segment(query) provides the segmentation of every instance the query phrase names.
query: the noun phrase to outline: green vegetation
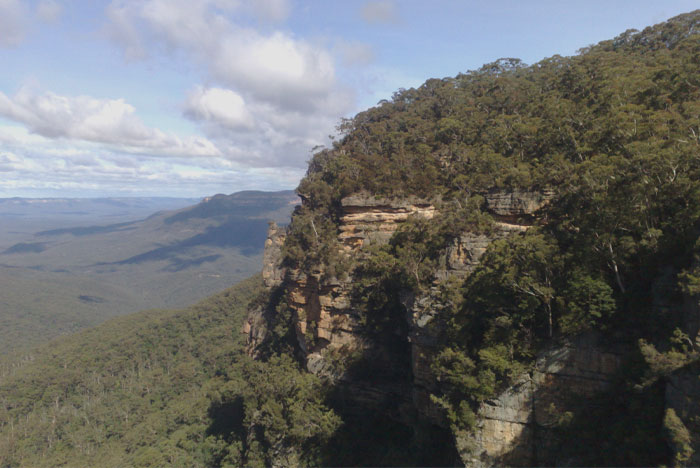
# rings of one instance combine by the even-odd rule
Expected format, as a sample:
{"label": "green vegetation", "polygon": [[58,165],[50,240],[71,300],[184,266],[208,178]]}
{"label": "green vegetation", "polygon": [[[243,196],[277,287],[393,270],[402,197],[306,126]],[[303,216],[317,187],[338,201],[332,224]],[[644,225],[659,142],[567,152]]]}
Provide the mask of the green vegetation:
{"label": "green vegetation", "polygon": [[265,363],[254,361],[244,353],[240,329],[250,302],[260,294],[260,278],[255,277],[193,307],[180,311],[149,311],[112,320],[96,328],[61,339],[34,352],[21,363],[2,363],[0,378],[0,466],[268,466],[273,455],[298,463],[312,464],[321,439],[328,438],[339,423],[338,418],[323,405],[318,379],[300,371],[297,364],[288,357],[274,357]]}

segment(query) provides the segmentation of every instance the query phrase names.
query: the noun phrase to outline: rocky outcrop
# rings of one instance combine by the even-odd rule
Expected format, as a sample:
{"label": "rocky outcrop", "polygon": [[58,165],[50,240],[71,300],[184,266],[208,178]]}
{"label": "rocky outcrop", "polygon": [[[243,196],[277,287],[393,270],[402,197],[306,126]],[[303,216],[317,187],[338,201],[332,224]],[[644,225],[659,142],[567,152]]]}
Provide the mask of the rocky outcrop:
{"label": "rocky outcrop", "polygon": [[[285,272],[281,265],[281,250],[284,240],[284,231],[272,223],[268,233],[263,262],[263,278],[266,285],[271,288],[284,284],[288,304],[292,308],[295,319],[295,329],[300,346],[307,357],[311,356],[315,369],[323,368],[321,353],[324,349],[343,347],[350,350],[364,347],[359,331],[358,317],[352,311],[350,297],[352,278],[348,278],[343,281],[325,276],[323,271],[307,271],[291,270]],[[400,199],[379,198],[362,192],[345,198],[341,202],[342,211],[339,218],[338,239],[343,254],[347,256],[362,255],[362,249],[370,245],[386,244],[402,223],[415,216],[431,220],[437,212],[435,201],[411,197]],[[508,217],[508,222],[499,221],[490,235],[466,232],[447,249],[443,266],[435,275],[437,281],[453,276],[464,277],[474,269],[491,241],[497,238],[504,237],[512,232],[527,229],[527,224],[516,224],[524,216],[531,216],[548,201],[551,195],[532,192],[495,192],[486,195],[486,204],[493,215]],[[257,328],[252,323],[248,327],[251,333]],[[423,355],[421,350],[415,350],[416,357]],[[416,342],[421,341],[416,333]],[[421,372],[419,365],[416,372]]]}
{"label": "rocky outcrop", "polygon": [[539,192],[514,190],[516,191],[495,191],[487,193],[484,197],[486,202],[487,210],[497,216],[511,217],[532,216],[539,210],[545,206],[554,197],[554,191],[548,190]]}
{"label": "rocky outcrop", "polygon": [[459,238],[453,240],[452,244],[448,248],[445,254],[445,260],[441,269],[436,272],[436,280],[444,280],[452,276],[463,277],[468,276],[476,267],[479,263],[481,257],[486,251],[492,241],[506,237],[512,233],[525,231],[529,226],[521,224],[515,224],[500,222],[496,222],[493,231],[488,234],[467,232],[463,233]]}
{"label": "rocky outcrop", "polygon": [[[325,357],[341,347],[348,354],[366,348],[370,345],[362,336],[360,319],[351,306],[352,278],[339,279],[325,275],[323,271],[309,271],[291,270],[286,273],[285,285],[287,301],[293,312],[295,330],[299,344],[306,357],[308,371],[326,375],[331,371]],[[341,203],[342,211],[338,228],[338,239],[343,255],[348,256],[362,255],[362,249],[371,244],[386,244],[398,227],[412,216],[420,216],[429,219],[435,215],[435,207],[430,201],[418,199],[406,199],[398,200],[378,198],[363,194],[346,197]],[[268,262],[272,268],[263,276],[278,278],[285,274],[279,271],[273,271],[274,262]],[[277,244],[271,237],[268,241],[272,248]]]}
{"label": "rocky outcrop", "polygon": [[275,222],[270,222],[264,248],[263,259],[262,278],[266,287],[271,288],[276,287],[281,285],[284,279],[284,270],[282,267],[282,248],[286,235],[286,230],[279,227]]}
{"label": "rocky outcrop", "polygon": [[[362,323],[352,304],[352,278],[329,277],[320,268],[316,271],[284,270],[281,265],[281,248],[284,241],[284,231],[271,224],[265,250],[263,277],[268,288],[283,287],[287,305],[292,309],[295,333],[308,370],[315,374],[339,381],[351,388],[351,399],[381,400],[388,395],[417,409],[421,418],[446,427],[442,412],[429,400],[436,381],[431,369],[443,324],[437,323],[436,317],[443,306],[439,283],[452,277],[464,278],[472,272],[492,241],[529,228],[537,213],[552,197],[552,193],[518,192],[486,194],[486,205],[497,222],[489,234],[465,232],[445,251],[443,264],[435,275],[435,287],[419,298],[407,290],[401,298],[407,312],[404,330],[410,361],[408,368],[409,385],[368,386],[366,382],[354,381],[332,362],[332,357],[371,350],[376,361],[382,360],[382,351],[362,333]],[[492,400],[485,402],[479,410],[478,430],[470,435],[457,434],[454,440],[462,461],[468,466],[523,465],[558,462],[551,431],[553,415],[563,412],[579,397],[587,397],[606,389],[621,363],[621,353],[602,345],[596,336],[581,337],[553,348],[539,356],[533,371]],[[347,256],[363,255],[363,247],[387,243],[395,231],[413,215],[429,219],[437,214],[436,204],[428,200],[414,199],[393,200],[360,195],[342,199],[338,237],[341,252]],[[258,343],[264,331],[264,317],[252,315],[247,325],[249,344]]]}
{"label": "rocky outcrop", "polygon": [[435,207],[432,202],[420,199],[392,199],[378,198],[365,194],[359,194],[344,198],[341,203],[343,212],[341,217],[338,238],[347,251],[354,251],[375,243],[383,244],[387,243],[400,224],[404,222],[411,216],[420,216],[430,220],[435,214]]}
{"label": "rocky outcrop", "polygon": [[[264,249],[262,275],[263,283],[268,289],[273,290],[281,287],[285,277],[285,270],[282,265],[282,248],[286,235],[286,228],[279,227],[276,223],[270,221]],[[254,356],[258,354],[259,347],[267,335],[270,311],[261,305],[248,312],[247,318],[242,325],[241,333],[245,336],[247,354]]]}

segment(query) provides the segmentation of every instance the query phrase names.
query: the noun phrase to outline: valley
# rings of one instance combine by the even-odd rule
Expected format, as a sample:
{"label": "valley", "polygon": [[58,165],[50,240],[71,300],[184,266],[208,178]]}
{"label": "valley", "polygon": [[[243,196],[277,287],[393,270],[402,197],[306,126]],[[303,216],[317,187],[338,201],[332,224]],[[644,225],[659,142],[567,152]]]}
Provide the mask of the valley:
{"label": "valley", "polygon": [[[57,201],[0,203],[0,216],[6,220],[0,235],[0,340],[0,354],[24,350],[59,335],[95,325],[107,318],[149,308],[182,307],[221,290],[259,270],[268,221],[287,222],[297,199],[292,191],[275,193],[251,192],[215,196],[193,205],[173,210],[163,209],[189,203],[191,200],[97,201],[66,201],[56,210]],[[152,208],[162,208],[156,212],[145,213]]]}

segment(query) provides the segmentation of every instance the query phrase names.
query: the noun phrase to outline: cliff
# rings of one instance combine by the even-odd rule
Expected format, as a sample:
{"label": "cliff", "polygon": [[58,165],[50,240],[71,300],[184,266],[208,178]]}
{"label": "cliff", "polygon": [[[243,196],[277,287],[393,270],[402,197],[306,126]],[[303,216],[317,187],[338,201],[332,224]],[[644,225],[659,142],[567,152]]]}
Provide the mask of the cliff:
{"label": "cliff", "polygon": [[[455,277],[463,279],[473,271],[491,242],[528,229],[536,219],[537,214],[554,196],[552,192],[496,192],[485,195],[487,209],[497,221],[491,234],[464,232],[445,249],[440,270],[435,271],[434,286],[424,294],[417,296],[409,291],[402,292],[405,311],[405,336],[401,337],[408,345],[410,367],[409,378],[399,386],[361,382],[332,360],[363,352],[377,352],[382,344],[367,338],[351,298],[352,274],[342,280],[324,277],[322,271],[308,272],[282,266],[282,248],[285,232],[273,223],[270,227],[264,257],[263,278],[268,288],[283,288],[285,297],[293,312],[293,325],[298,345],[308,371],[350,388],[349,397],[378,405],[389,398],[398,399],[404,407],[397,417],[406,418],[407,413],[446,427],[446,421],[429,396],[436,389],[436,377],[431,367],[444,323],[436,323],[435,317],[442,304],[437,284]],[[559,464],[556,436],[551,430],[554,407],[559,412],[571,410],[577,397],[589,397],[608,389],[623,359],[624,351],[601,344],[599,335],[587,334],[548,349],[540,354],[532,371],[519,377],[518,382],[494,398],[483,403],[479,409],[477,430],[472,433],[455,432],[453,442],[461,462],[468,466]],[[368,246],[387,244],[394,233],[412,216],[430,220],[438,213],[433,201],[422,199],[391,199],[371,197],[365,194],[343,198],[337,237],[343,255],[349,258],[362,257]],[[266,330],[263,315],[251,313],[243,331],[247,336],[249,352],[254,353]]]}

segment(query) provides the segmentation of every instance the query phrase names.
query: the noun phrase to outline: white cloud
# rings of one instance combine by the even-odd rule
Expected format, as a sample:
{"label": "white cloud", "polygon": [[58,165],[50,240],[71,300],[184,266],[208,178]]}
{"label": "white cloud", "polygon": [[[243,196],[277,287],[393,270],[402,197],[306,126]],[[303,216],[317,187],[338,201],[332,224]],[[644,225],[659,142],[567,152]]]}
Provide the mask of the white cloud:
{"label": "white cloud", "polygon": [[5,172],[16,171],[25,168],[22,158],[11,152],[6,152],[0,151],[0,172]]}
{"label": "white cloud", "polygon": [[[123,47],[127,59],[157,56],[164,51],[170,52],[171,57],[187,59],[206,72],[205,81],[210,85],[193,90],[184,104],[184,115],[202,125],[203,130],[229,160],[255,167],[304,167],[314,146],[325,143],[340,119],[354,107],[354,94],[337,81],[334,59],[330,51],[318,44],[281,31],[259,32],[242,19],[251,14],[279,21],[289,15],[289,1],[217,0],[121,0],[112,2],[108,9],[110,35]],[[371,51],[356,46],[352,60],[363,61]]]}
{"label": "white cloud", "polygon": [[[244,108],[233,91],[220,88],[198,88],[191,93],[184,106],[186,116],[202,124],[207,137],[213,141],[227,159],[252,167],[288,167],[302,168],[306,166],[312,148],[317,145],[327,143],[327,136],[332,132],[340,111],[350,97],[340,94],[327,101],[329,114],[284,109],[264,101],[245,102]],[[231,104],[216,108],[226,99],[231,99]]]}
{"label": "white cloud", "polygon": [[65,138],[120,146],[124,151],[163,155],[188,156],[219,156],[220,152],[213,143],[204,138],[195,136],[182,138],[145,125],[135,116],[135,108],[121,99],[98,99],[87,96],[68,97],[55,94],[50,92],[36,93],[27,88],[22,88],[11,98],[0,91],[0,115],[25,125],[32,132],[50,139]]}
{"label": "white cloud", "polygon": [[0,124],[0,196],[70,196],[141,195],[200,196],[208,194],[225,193],[248,189],[275,190],[294,187],[303,173],[302,168],[252,168],[224,158],[163,157],[126,151],[122,148],[81,140],[53,139],[30,133],[25,127]]}
{"label": "white cloud", "polygon": [[0,0],[0,47],[10,47],[18,45],[25,37],[27,25],[27,18],[25,6],[20,0]]}
{"label": "white cloud", "polygon": [[326,51],[278,32],[270,36],[261,36],[255,32],[249,30],[228,35],[215,52],[210,65],[214,76],[229,86],[242,89],[259,99],[274,103],[280,107],[299,109],[317,109],[325,104],[325,100],[336,86],[333,60]]}
{"label": "white cloud", "polygon": [[238,94],[231,90],[219,88],[207,88],[197,87],[190,95],[186,103],[185,114],[197,121],[213,122],[231,129],[249,129],[254,126],[253,117],[247,109],[244,99]]}
{"label": "white cloud", "polygon": [[[274,102],[283,107],[302,107],[306,109],[321,106],[324,99],[337,86],[332,56],[322,48],[279,31],[264,35],[253,29],[241,26],[231,20],[230,13],[241,6],[237,3],[208,0],[149,0],[113,2],[108,9],[111,36],[121,45],[129,58],[139,58],[161,46],[174,51],[181,50],[206,67],[213,78],[244,95],[251,93],[255,98]],[[269,2],[274,6],[278,2]]]}
{"label": "white cloud", "polygon": [[396,23],[399,19],[398,8],[393,0],[370,0],[361,8],[361,15],[363,19],[369,23],[378,24]]}
{"label": "white cloud", "polygon": [[37,8],[37,16],[43,21],[48,23],[52,23],[57,21],[60,17],[63,11],[63,7],[57,1],[53,0],[43,0],[38,3]]}

